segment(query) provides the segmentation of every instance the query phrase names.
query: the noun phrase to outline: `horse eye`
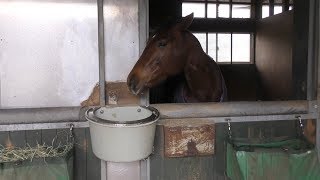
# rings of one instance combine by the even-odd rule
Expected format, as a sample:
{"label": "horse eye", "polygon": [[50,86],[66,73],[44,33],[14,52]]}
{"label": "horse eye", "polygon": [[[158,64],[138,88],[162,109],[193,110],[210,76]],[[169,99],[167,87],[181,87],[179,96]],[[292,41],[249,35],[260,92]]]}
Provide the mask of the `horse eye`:
{"label": "horse eye", "polygon": [[158,43],[158,47],[165,47],[167,44],[167,42],[165,41],[161,41]]}

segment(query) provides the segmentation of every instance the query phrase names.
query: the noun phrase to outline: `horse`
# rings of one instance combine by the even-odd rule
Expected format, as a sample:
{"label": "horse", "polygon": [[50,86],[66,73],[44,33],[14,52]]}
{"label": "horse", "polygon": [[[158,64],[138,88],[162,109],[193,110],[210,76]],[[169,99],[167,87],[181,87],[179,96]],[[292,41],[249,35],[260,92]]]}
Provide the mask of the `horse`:
{"label": "horse", "polygon": [[146,90],[157,86],[165,81],[182,74],[184,78],[181,82],[175,82],[175,87],[173,90],[174,98],[173,102],[176,103],[213,102],[222,102],[227,100],[227,91],[224,79],[218,64],[208,55],[203,50],[198,40],[191,32],[187,30],[193,21],[193,12],[187,16],[183,17],[180,21],[172,26],[168,27],[162,29],[151,38],[149,39],[143,52],[131,71],[127,78],[127,85],[132,94],[137,95],[143,94]]}

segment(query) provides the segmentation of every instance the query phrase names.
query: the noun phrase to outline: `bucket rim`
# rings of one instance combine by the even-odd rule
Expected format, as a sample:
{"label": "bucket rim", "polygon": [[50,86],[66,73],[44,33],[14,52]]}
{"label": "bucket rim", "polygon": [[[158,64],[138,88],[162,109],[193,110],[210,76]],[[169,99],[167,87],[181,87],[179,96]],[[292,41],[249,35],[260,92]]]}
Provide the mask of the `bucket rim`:
{"label": "bucket rim", "polygon": [[[155,108],[150,106],[102,106],[98,107],[94,107],[90,108],[85,112],[85,116],[88,121],[102,125],[106,125],[119,126],[123,127],[124,126],[131,126],[138,125],[149,124],[155,122],[159,119],[160,115],[159,111]],[[102,107],[109,108],[129,107],[138,107],[146,109],[150,111],[151,111],[151,115],[149,117],[142,119],[131,121],[118,121],[112,120],[102,119],[96,116],[95,117],[95,112],[102,108]]]}

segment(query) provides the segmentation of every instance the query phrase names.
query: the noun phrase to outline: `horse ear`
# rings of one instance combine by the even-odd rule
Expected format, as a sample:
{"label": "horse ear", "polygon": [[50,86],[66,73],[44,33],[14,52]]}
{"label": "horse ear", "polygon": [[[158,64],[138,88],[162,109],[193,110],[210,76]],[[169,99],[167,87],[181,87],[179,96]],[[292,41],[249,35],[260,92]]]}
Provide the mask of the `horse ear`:
{"label": "horse ear", "polygon": [[194,13],[192,13],[182,18],[181,23],[180,21],[177,25],[177,28],[180,30],[185,30],[190,26],[192,22],[194,17]]}

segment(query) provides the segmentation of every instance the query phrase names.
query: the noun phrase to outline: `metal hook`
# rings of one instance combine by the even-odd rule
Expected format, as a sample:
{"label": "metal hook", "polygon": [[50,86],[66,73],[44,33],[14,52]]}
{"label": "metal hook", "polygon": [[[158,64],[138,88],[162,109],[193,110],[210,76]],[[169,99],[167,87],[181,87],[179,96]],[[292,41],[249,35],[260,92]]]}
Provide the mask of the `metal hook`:
{"label": "metal hook", "polygon": [[69,126],[70,126],[69,131],[70,137],[72,140],[73,136],[73,132],[74,124],[71,123]]}
{"label": "metal hook", "polygon": [[226,119],[228,126],[228,132],[229,138],[231,141],[232,137],[231,125],[230,121],[232,120],[228,118],[229,119]]}

